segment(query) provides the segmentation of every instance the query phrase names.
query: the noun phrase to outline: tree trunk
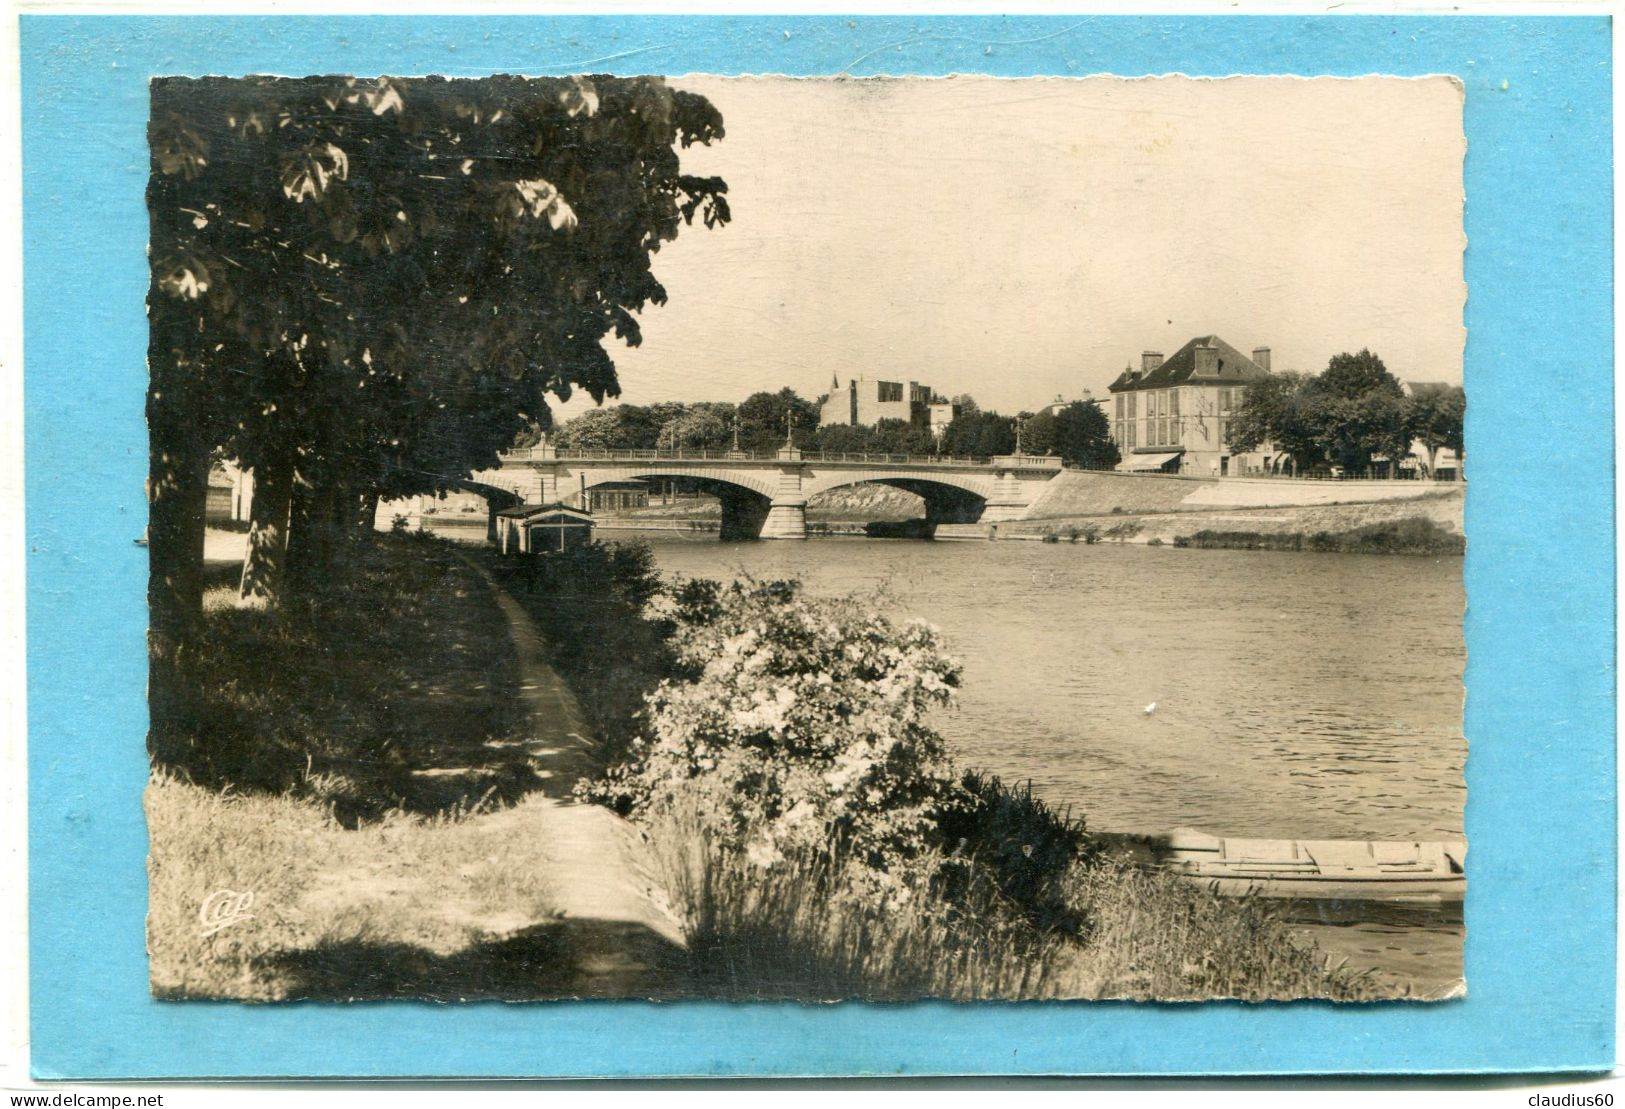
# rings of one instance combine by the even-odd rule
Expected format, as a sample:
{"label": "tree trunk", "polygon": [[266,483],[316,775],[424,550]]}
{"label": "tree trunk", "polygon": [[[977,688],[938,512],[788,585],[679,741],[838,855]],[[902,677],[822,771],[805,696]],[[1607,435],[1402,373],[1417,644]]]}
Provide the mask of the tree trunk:
{"label": "tree trunk", "polygon": [[201,620],[203,585],[205,517],[210,460],[207,451],[200,449],[163,450],[155,445],[150,465],[148,537],[149,571],[148,601],[149,607],[149,709],[154,731],[185,726],[180,714],[185,710],[178,675],[182,653],[195,642]]}
{"label": "tree trunk", "polygon": [[319,491],[301,477],[295,481],[290,500],[290,519],[286,565],[286,592],[289,596],[306,594],[312,582],[318,577],[323,555],[319,549],[323,531],[318,504]]}
{"label": "tree trunk", "polygon": [[273,450],[254,469],[255,486],[251,509],[250,530],[239,589],[241,598],[260,598],[268,605],[275,606],[281,602],[288,556],[291,503],[294,479],[294,466],[291,451]]}
{"label": "tree trunk", "polygon": [[353,573],[353,556],[358,543],[355,528],[355,520],[358,513],[358,495],[350,483],[342,482],[331,492],[328,508],[329,531],[328,546],[327,580],[335,585],[347,581]]}
{"label": "tree trunk", "polygon": [[380,498],[376,489],[361,495],[359,516],[356,522],[357,536],[365,543],[370,543],[375,536],[376,528],[376,520]]}
{"label": "tree trunk", "polygon": [[289,571],[295,586],[309,600],[317,600],[319,594],[332,588],[340,582],[347,569],[344,558],[352,535],[353,500],[342,480],[330,478],[321,484],[300,491],[305,495],[295,497],[295,523],[291,536]]}
{"label": "tree trunk", "polygon": [[210,459],[206,451],[189,452],[184,449],[177,451],[154,451],[149,487],[148,549],[149,553],[149,621],[153,633],[185,639],[200,622],[203,578],[205,516]]}

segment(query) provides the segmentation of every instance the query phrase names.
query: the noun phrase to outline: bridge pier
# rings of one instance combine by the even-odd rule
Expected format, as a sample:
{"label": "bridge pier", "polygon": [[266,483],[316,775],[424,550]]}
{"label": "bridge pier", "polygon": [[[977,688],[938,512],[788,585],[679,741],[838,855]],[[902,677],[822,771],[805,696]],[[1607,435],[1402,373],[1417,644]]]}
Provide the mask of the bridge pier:
{"label": "bridge pier", "polygon": [[781,539],[804,540],[807,536],[804,492],[805,468],[801,451],[787,442],[776,454],[775,459],[778,464],[777,489],[759,532],[760,539]]}
{"label": "bridge pier", "polygon": [[803,540],[807,538],[805,503],[784,504],[774,503],[770,508],[760,530],[759,539],[782,539]]}
{"label": "bridge pier", "polygon": [[[991,494],[987,499],[979,522],[994,523],[1017,519],[1022,516],[1030,505],[1033,498],[1032,489],[1021,479],[1018,466],[1012,464],[1021,461],[1010,456],[993,459],[996,471]],[[1046,479],[1051,475],[1045,474]]]}

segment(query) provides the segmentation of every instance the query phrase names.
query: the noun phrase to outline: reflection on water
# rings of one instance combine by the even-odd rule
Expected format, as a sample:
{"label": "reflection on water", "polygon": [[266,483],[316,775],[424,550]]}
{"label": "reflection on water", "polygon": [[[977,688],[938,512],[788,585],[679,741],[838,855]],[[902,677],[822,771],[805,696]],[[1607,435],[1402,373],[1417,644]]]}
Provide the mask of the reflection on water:
{"label": "reflection on water", "polygon": [[[958,762],[1032,783],[1048,801],[1082,815],[1094,829],[1157,832],[1184,826],[1237,836],[1304,839],[1437,839],[1462,837],[1466,743],[1461,735],[1464,595],[1461,560],[1271,552],[1200,551],[1109,545],[839,540],[727,544],[670,533],[650,533],[658,564],[667,572],[693,577],[800,577],[817,594],[861,592],[899,616],[922,617],[940,628],[966,668],[959,709],[936,720]],[[1342,914],[1324,904],[1300,907],[1296,931],[1336,959],[1428,998],[1448,992],[1460,977],[1463,930],[1459,914],[1399,909]]]}
{"label": "reflection on water", "polygon": [[1183,826],[1253,837],[1433,839],[1462,836],[1464,741],[1461,736],[1464,595],[1460,560],[1271,552],[1200,551],[1109,545],[848,540],[730,544],[651,534],[660,568],[687,576],[800,576],[812,592],[872,595],[896,615],[922,617],[940,628],[966,668],[960,708],[936,720],[959,762],[1032,783],[1052,804],[1073,806],[1095,829],[1155,832]]}
{"label": "reflection on water", "polygon": [[1457,992],[1463,976],[1464,923],[1460,905],[1442,908],[1314,902],[1295,905],[1293,932],[1312,942],[1333,961],[1343,963],[1351,970],[1369,972],[1381,982],[1405,984],[1416,999],[1434,1000]]}

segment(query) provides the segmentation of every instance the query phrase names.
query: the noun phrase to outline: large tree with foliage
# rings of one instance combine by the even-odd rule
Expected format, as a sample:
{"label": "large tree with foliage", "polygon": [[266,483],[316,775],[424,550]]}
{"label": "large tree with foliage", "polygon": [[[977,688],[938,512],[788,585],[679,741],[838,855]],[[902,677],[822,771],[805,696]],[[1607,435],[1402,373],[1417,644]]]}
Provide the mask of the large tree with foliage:
{"label": "large tree with foliage", "polygon": [[1075,401],[1057,410],[1046,409],[1024,420],[1022,432],[1022,449],[1029,453],[1059,455],[1067,464],[1096,469],[1109,469],[1120,461],[1120,453],[1111,439],[1109,423],[1099,406],[1085,401]]}
{"label": "large tree with foliage", "polygon": [[1399,381],[1386,367],[1381,358],[1368,349],[1363,348],[1357,353],[1339,353],[1330,359],[1326,369],[1316,380],[1316,387],[1341,399],[1357,399],[1373,393],[1400,396],[1404,393]]}
{"label": "large tree with foliage", "polygon": [[928,426],[914,421],[897,418],[886,418],[878,421],[874,428],[874,442],[871,449],[877,453],[922,456],[936,454],[938,445]]}
{"label": "large tree with foliage", "polygon": [[724,402],[699,402],[686,405],[667,419],[660,432],[660,445],[683,450],[727,450],[732,447],[736,416],[735,405]]}
{"label": "large tree with foliage", "polygon": [[741,431],[740,441],[742,450],[760,452],[773,451],[785,444],[787,428],[791,429],[793,442],[797,448],[811,449],[815,446],[816,432],[820,414],[818,408],[787,386],[775,393],[765,391],[754,393],[737,407]]}
{"label": "large tree with foliage", "polygon": [[623,423],[628,405],[591,409],[565,421],[557,427],[550,440],[554,446],[567,449],[605,450],[632,445],[624,442],[626,431]]}
{"label": "large tree with foliage", "polygon": [[1413,434],[1428,450],[1428,468],[1431,474],[1436,465],[1438,450],[1451,449],[1460,460],[1464,455],[1464,426],[1466,401],[1462,386],[1430,385],[1416,386],[1410,401],[1411,413],[1410,420]]}
{"label": "large tree with foliage", "polygon": [[676,402],[647,406],[624,404],[592,409],[561,424],[553,437],[554,444],[560,448],[594,450],[653,449],[670,445],[668,430],[672,422],[683,414],[684,406]]}
{"label": "large tree with foliage", "polygon": [[1272,375],[1249,384],[1227,432],[1232,449],[1240,451],[1254,450],[1267,441],[1291,456],[1298,471],[1333,463],[1354,474],[1368,469],[1376,457],[1386,459],[1392,468],[1409,454],[1415,425],[1413,404],[1377,355],[1364,349],[1355,354],[1343,353],[1332,357],[1322,375],[1308,377],[1289,373]]}
{"label": "large tree with foliage", "polygon": [[1407,398],[1384,389],[1374,389],[1353,398],[1322,395],[1322,443],[1328,456],[1348,473],[1357,473],[1368,469],[1377,458],[1383,459],[1394,469],[1409,453],[1412,441],[1410,411]]}
{"label": "large tree with foliage", "polygon": [[722,137],[722,119],[704,98],[669,88],[657,78],[165,79],[152,84],[150,367],[152,624],[156,649],[186,635],[200,608],[203,504],[209,455],[216,449],[254,469],[258,488],[243,590],[275,597],[285,561],[318,567],[359,527],[375,498],[438,490],[483,466],[547,411],[547,398],[583,389],[599,400],[620,391],[604,338],[639,343],[638,311],[666,298],[651,269],[651,255],[697,215],[708,227],[728,220],[723,181],[682,174],[675,148]]}
{"label": "large tree with foliage", "polygon": [[944,431],[940,447],[944,454],[968,457],[988,457],[1012,453],[1015,447],[1015,419],[972,407],[962,408]]}
{"label": "large tree with foliage", "polygon": [[1341,353],[1331,358],[1325,371],[1310,383],[1317,404],[1321,445],[1326,455],[1347,472],[1361,472],[1370,466],[1374,455],[1385,457],[1394,465],[1408,454],[1411,441],[1408,406],[1400,383],[1378,356],[1365,348],[1356,353]]}
{"label": "large tree with foliage", "polygon": [[1322,407],[1310,385],[1312,379],[1301,374],[1287,372],[1270,375],[1250,383],[1246,388],[1240,406],[1230,421],[1227,432],[1231,448],[1238,452],[1254,451],[1266,442],[1290,456],[1298,471],[1311,469],[1323,463],[1326,456],[1322,441]]}

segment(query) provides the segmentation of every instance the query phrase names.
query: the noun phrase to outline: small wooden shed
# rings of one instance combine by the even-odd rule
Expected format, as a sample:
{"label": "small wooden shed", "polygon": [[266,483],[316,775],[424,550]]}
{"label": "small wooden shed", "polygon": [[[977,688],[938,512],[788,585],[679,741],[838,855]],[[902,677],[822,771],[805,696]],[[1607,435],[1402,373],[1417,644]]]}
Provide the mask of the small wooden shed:
{"label": "small wooden shed", "polygon": [[497,511],[497,541],[500,553],[506,555],[563,551],[584,545],[592,539],[593,516],[587,511],[556,502],[544,505],[522,505]]}

